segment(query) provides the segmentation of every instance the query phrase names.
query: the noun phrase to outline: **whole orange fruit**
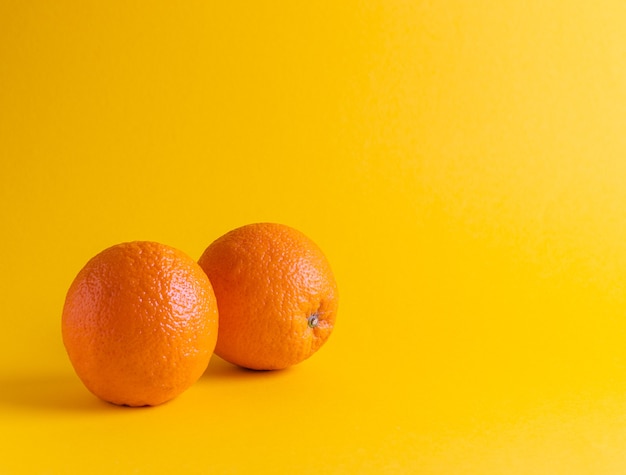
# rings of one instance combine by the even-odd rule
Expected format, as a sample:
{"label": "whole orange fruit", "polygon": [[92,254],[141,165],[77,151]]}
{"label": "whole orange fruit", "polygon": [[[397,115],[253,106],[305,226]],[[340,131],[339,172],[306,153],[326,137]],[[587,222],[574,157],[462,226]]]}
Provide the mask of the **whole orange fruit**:
{"label": "whole orange fruit", "polygon": [[67,294],[62,316],[62,331],[63,341],[71,362],[78,376],[89,390],[101,399],[115,404],[133,406],[157,405],[176,397],[196,382],[206,369],[216,343],[218,324],[217,306],[213,289],[206,275],[194,260],[179,250],[159,243],[140,241],[118,244],[103,251],[91,259],[77,275]]}
{"label": "whole orange fruit", "polygon": [[231,231],[214,241],[201,256],[199,263],[210,279],[218,302],[220,325],[215,354],[234,364],[252,369],[264,370],[285,368],[307,359],[327,341],[334,327],[338,306],[337,286],[330,265],[319,247],[304,234],[288,226],[272,223],[257,223],[244,226]]}

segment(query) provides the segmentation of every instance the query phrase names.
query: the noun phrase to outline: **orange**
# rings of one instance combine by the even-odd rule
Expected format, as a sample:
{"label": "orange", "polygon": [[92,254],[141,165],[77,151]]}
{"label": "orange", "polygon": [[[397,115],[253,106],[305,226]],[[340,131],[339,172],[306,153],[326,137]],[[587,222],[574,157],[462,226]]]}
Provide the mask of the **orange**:
{"label": "orange", "polygon": [[270,223],[258,223],[244,226],[231,231],[210,244],[198,261],[210,279],[218,302],[220,327],[215,353],[222,358],[236,365],[259,370],[282,369],[298,363],[310,357],[327,341],[334,327],[338,304],[337,286],[328,261],[317,245],[301,232],[285,225]]}
{"label": "orange", "polygon": [[142,241],[118,244],[103,251],[91,259],[78,274],[68,290],[62,316],[62,334],[65,347],[76,373],[89,390],[101,399],[115,404],[133,406],[157,405],[176,397],[196,382],[205,370],[216,344],[218,321],[217,305],[210,281],[195,261],[181,251],[159,243]]}

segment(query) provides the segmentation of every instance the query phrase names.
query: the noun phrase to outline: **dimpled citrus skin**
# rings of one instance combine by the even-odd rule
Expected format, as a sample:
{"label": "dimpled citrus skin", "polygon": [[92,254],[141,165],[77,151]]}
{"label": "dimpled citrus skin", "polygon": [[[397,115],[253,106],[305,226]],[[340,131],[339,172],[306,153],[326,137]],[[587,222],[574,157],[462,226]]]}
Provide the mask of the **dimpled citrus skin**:
{"label": "dimpled citrus skin", "polygon": [[337,286],[328,261],[318,246],[302,233],[285,225],[270,223],[256,223],[237,228],[214,241],[201,256],[199,263],[211,280],[217,299],[220,317],[220,328],[215,354],[236,365],[257,370],[282,369],[298,363],[310,357],[327,341],[334,327],[338,304]]}
{"label": "dimpled citrus skin", "polygon": [[215,346],[218,326],[217,307],[212,287],[206,275],[193,259],[176,249],[154,242],[139,241],[119,244],[103,251],[91,259],[77,275],[67,294],[62,317],[62,334],[65,347],[76,373],[90,391],[102,399],[115,404],[133,406],[158,405],[179,395],[197,381],[206,368]]}

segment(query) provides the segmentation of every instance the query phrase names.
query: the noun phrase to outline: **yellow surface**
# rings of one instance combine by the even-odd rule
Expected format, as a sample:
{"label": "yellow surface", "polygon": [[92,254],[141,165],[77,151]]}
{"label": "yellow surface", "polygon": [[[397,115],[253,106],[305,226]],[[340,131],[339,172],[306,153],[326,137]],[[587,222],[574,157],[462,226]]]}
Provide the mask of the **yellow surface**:
{"label": "yellow surface", "polygon": [[[135,473],[365,473],[589,475],[626,473],[626,3],[619,1],[504,1],[188,2],[55,2],[0,1],[0,309],[0,474]],[[285,372],[247,373],[214,358],[202,380],[176,400],[155,409],[125,409],[102,403],[87,392],[73,372],[61,343],[60,318],[65,293],[76,273],[92,255],[117,242],[146,238],[176,246],[196,259],[212,240],[235,226],[256,221],[279,221],[304,231],[324,249],[337,274],[341,295],[338,325],[328,344],[310,360]]]}

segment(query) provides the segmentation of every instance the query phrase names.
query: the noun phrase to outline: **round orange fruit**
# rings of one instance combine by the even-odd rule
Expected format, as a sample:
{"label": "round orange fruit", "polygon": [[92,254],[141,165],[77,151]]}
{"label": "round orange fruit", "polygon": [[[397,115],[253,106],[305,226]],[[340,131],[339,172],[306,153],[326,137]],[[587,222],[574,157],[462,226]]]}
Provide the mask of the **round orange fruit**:
{"label": "round orange fruit", "polygon": [[103,251],[91,259],[78,274],[68,290],[62,316],[62,334],[65,347],[76,373],[88,389],[103,400],[120,405],[136,406],[157,405],[176,397],[196,382],[206,369],[216,343],[218,326],[217,306],[213,289],[206,275],[194,260],[177,249],[154,242],[138,241],[115,245]]}
{"label": "round orange fruit", "polygon": [[214,241],[201,256],[199,263],[210,279],[218,302],[220,326],[215,353],[227,361],[246,368],[261,370],[282,369],[298,363],[310,357],[327,341],[334,327],[338,306],[337,285],[329,264],[319,247],[304,234],[288,226],[274,223],[257,223],[244,226],[231,231]]}

